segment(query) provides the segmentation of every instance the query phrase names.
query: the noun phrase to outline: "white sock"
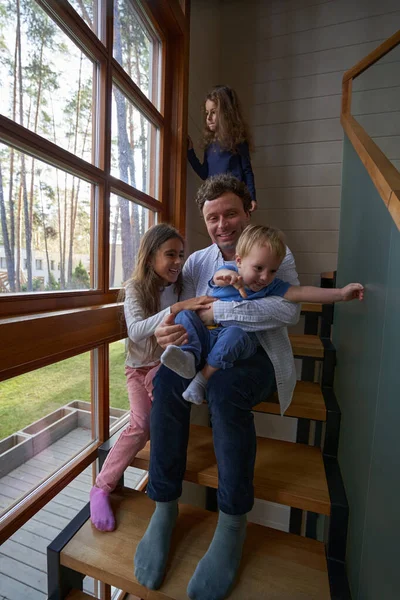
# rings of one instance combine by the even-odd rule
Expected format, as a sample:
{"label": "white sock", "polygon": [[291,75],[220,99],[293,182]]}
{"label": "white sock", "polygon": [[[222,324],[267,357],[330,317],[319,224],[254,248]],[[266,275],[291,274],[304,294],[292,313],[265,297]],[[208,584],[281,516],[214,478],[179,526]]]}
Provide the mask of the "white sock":
{"label": "white sock", "polygon": [[183,398],[189,402],[199,405],[202,403],[205,398],[206,394],[206,388],[208,380],[204,377],[200,370],[196,375],[183,394],[182,393]]}
{"label": "white sock", "polygon": [[191,352],[185,351],[178,346],[170,345],[164,351],[160,359],[163,364],[182,377],[186,379],[191,379],[196,375],[195,358]]}

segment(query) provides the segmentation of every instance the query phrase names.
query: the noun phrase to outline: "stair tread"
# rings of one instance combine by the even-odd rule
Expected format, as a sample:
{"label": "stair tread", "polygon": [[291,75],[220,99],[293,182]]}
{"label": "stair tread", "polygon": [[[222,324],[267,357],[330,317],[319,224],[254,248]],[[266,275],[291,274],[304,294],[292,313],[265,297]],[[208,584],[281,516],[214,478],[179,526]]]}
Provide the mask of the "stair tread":
{"label": "stair tread", "polygon": [[292,346],[293,354],[296,356],[304,356],[316,358],[324,358],[324,347],[319,336],[315,335],[311,335],[301,334],[302,335],[289,334],[289,338]]}
{"label": "stair tread", "polygon": [[301,306],[301,313],[305,312],[322,313],[322,311],[323,303],[302,303]]}
{"label": "stair tread", "polygon": [[[176,529],[173,538],[165,579],[159,591],[151,591],[140,585],[134,577],[132,560],[137,546],[145,531],[154,509],[154,504],[145,494],[124,488],[122,492],[112,494],[111,499],[117,522],[117,530],[105,534],[96,530],[88,520],[63,549],[60,556],[61,564],[142,598],[150,600],[187,600],[186,588],[198,562],[207,550],[215,528],[217,514],[189,505],[181,505]],[[294,600],[328,600],[330,596],[324,545],[317,541],[249,523],[243,553],[242,563],[236,585],[229,596],[230,600],[253,600],[264,599],[285,600],[289,597]]]}
{"label": "stair tread", "polygon": [[[320,384],[306,381],[297,381],[293,396],[292,402],[289,408],[285,411],[285,416],[300,418],[304,418],[321,421],[326,421],[326,407]],[[253,409],[254,411],[280,415],[280,407],[277,393],[274,393],[271,397],[257,405]]]}
{"label": "stair tread", "polygon": [[[270,501],[326,515],[330,515],[330,502],[321,449],[310,446],[266,438],[258,437],[254,482],[254,492],[256,498]],[[188,448],[185,480],[214,488],[218,488],[218,473],[212,438],[212,428],[196,425],[191,425]],[[138,454],[131,465],[148,471],[150,458],[150,442]]]}
{"label": "stair tread", "polygon": [[94,600],[94,597],[82,591],[78,590],[72,590],[68,595],[65,600]]}

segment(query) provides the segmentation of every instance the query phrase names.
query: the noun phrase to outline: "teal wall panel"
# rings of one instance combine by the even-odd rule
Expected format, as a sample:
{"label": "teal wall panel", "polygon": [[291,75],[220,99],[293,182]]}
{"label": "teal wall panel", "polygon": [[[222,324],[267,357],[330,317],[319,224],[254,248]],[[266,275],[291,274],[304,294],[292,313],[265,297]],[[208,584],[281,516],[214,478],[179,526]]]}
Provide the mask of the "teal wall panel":
{"label": "teal wall panel", "polygon": [[359,598],[388,600],[400,598],[399,567],[399,557],[400,513],[399,507],[400,489],[400,356],[399,348],[400,330],[400,233],[393,223],[390,239],[390,252],[387,285],[386,303],[378,397],[372,452],[372,457],[365,526],[359,587]]}
{"label": "teal wall panel", "polygon": [[[350,506],[350,516],[347,555],[347,567],[353,598],[359,600],[391,600],[400,597],[400,593],[392,595],[395,571],[390,579],[387,572],[389,562],[385,554],[390,545],[394,556],[393,528],[398,526],[395,510],[388,510],[387,499],[398,497],[400,474],[399,464],[400,444],[394,445],[395,435],[399,435],[400,365],[395,342],[400,336],[399,318],[394,307],[399,306],[400,262],[400,235],[369,176],[350,142],[345,137],[337,285],[341,286],[352,281],[359,281],[366,286],[365,302],[336,304],[333,337],[338,357],[334,388],[342,411],[342,419],[339,449],[339,460]],[[389,454],[392,458],[392,467],[385,461]]]}

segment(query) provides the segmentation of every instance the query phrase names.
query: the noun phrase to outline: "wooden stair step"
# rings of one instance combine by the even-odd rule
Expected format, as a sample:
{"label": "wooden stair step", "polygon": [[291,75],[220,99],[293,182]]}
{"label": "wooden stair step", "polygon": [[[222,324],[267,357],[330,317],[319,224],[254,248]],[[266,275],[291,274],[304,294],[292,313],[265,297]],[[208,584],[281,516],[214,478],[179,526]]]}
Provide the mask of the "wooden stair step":
{"label": "wooden stair step", "polygon": [[[186,588],[197,564],[208,548],[216,525],[217,513],[181,504],[176,528],[173,535],[169,561],[164,581],[159,591],[149,590],[140,585],[134,577],[133,560],[137,545],[144,533],[154,509],[154,504],[145,494],[124,488],[123,492],[111,494],[111,499],[117,522],[117,530],[105,534],[96,530],[88,520],[63,549],[60,556],[61,564],[72,569],[147,600],[187,600]],[[249,524],[238,578],[228,600],[288,600],[328,600],[330,595],[324,544],[318,541],[271,529],[255,524]]]}
{"label": "wooden stair step", "polygon": [[324,347],[319,336],[315,335],[304,335],[306,334],[299,335],[289,334],[289,338],[291,343],[294,356],[303,357],[310,357],[314,358],[323,359],[324,357]]}
{"label": "wooden stair step", "polygon": [[72,590],[68,595],[65,600],[95,600],[94,596],[88,594],[82,591],[78,590]]}
{"label": "wooden stair step", "polygon": [[335,273],[334,271],[331,271],[327,272],[321,272],[320,277],[323,279],[334,279],[335,275]]}
{"label": "wooden stair step", "polygon": [[[320,385],[316,383],[304,381],[298,381],[295,388],[291,405],[285,412],[285,416],[322,421],[326,421],[326,408],[324,399]],[[271,397],[257,405],[253,409],[253,411],[280,415],[280,407],[277,393],[274,393]]]}
{"label": "wooden stair step", "polygon": [[[326,515],[330,515],[330,501],[322,455],[319,448],[305,445],[258,437],[254,482],[254,492],[256,498],[270,501]],[[185,480],[209,487],[218,488],[218,471],[214,452],[211,428],[197,425],[191,425],[188,448]],[[131,465],[144,470],[149,470],[150,454],[150,442],[138,454]]]}
{"label": "wooden stair step", "polygon": [[323,305],[322,303],[302,303],[301,306],[301,313],[306,313],[308,312],[321,314]]}

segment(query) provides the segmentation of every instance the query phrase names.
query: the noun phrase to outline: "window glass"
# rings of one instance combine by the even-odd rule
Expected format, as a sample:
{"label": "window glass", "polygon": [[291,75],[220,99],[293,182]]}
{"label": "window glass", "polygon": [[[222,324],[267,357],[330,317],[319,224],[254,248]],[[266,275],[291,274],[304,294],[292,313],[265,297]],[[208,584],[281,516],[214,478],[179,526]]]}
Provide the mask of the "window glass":
{"label": "window glass", "polygon": [[153,212],[137,204],[115,194],[111,194],[110,199],[110,206],[111,210],[110,219],[110,287],[119,287],[132,276],[133,271],[141,237],[145,232],[155,221],[155,216]]}
{"label": "window glass", "polygon": [[157,179],[158,167],[158,143],[159,133],[157,129],[124,95],[118,87],[114,86],[113,91],[112,118],[112,151],[111,174],[139,190],[157,198],[158,194],[158,183]]}
{"label": "window glass", "polygon": [[88,352],[5,381],[0,383],[0,514],[35,488],[86,447],[95,437],[92,431],[91,377],[90,356]]}
{"label": "window glass", "polygon": [[0,95],[0,113],[72,153],[89,161],[92,157],[92,124],[94,63],[87,57],[40,7],[34,0],[15,1],[0,2]]}
{"label": "window glass", "polygon": [[[92,184],[0,143],[0,193],[3,199],[5,211],[0,232],[0,254],[4,256],[0,266],[0,295],[5,293],[66,290],[91,288],[92,230]],[[54,264],[59,266],[54,271]]]}
{"label": "window glass", "polygon": [[159,71],[161,43],[154,33],[141,17],[130,0],[115,0],[114,11],[114,44],[113,51],[114,57],[145,95],[159,108]]}
{"label": "window glass", "polygon": [[97,0],[68,0],[69,2],[86,23],[93,31],[97,35],[99,35],[98,28],[98,18],[99,16],[98,12],[101,7],[101,3]]}

